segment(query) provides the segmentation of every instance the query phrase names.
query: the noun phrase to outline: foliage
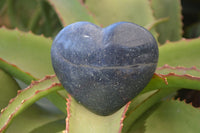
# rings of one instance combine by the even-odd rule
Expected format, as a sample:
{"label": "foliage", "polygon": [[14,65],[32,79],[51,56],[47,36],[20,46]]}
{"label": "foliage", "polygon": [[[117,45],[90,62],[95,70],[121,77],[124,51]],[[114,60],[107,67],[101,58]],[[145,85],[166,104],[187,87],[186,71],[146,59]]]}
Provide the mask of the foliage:
{"label": "foliage", "polygon": [[[25,133],[29,132],[33,133],[44,132],[60,132],[65,131],[71,133],[85,132],[90,133],[96,133],[101,132],[108,133],[113,132],[126,133],[139,132],[137,133],[184,132],[197,132],[199,128],[198,124],[200,115],[200,110],[182,101],[174,99],[175,93],[183,88],[195,90],[200,90],[200,61],[199,56],[200,42],[200,38],[192,39],[184,39],[182,34],[183,24],[181,9],[181,0],[124,0],[123,2],[119,0],[55,0],[20,0],[16,1],[12,0],[1,0],[0,3],[0,33],[0,107],[1,111],[0,118],[0,132],[6,132],[10,133],[15,132]],[[52,40],[61,28],[77,21],[88,21],[104,27],[118,21],[127,21],[139,24],[149,29],[158,41],[160,54],[159,57],[158,67],[153,77],[150,82],[139,95],[114,114],[106,117],[95,115],[74,100],[63,88],[55,76],[48,76],[54,74],[50,58],[50,51]],[[187,27],[184,36],[188,37],[199,36],[200,30],[194,26],[199,27],[199,22],[193,26]]]}

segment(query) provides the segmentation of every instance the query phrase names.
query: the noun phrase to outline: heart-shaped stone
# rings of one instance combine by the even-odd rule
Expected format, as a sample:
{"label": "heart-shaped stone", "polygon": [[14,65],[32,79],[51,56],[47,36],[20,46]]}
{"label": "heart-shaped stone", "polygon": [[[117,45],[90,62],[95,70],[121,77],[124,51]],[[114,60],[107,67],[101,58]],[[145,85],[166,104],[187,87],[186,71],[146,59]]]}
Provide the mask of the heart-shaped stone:
{"label": "heart-shaped stone", "polygon": [[52,63],[57,76],[66,90],[79,102],[94,113],[101,115],[109,115],[115,112],[136,96],[148,83],[152,77],[157,65],[158,57],[158,47],[156,41],[149,31],[138,25],[127,22],[119,22],[111,25],[105,28],[101,28],[89,22],[78,22],[68,26],[61,30],[54,40],[51,51]]}

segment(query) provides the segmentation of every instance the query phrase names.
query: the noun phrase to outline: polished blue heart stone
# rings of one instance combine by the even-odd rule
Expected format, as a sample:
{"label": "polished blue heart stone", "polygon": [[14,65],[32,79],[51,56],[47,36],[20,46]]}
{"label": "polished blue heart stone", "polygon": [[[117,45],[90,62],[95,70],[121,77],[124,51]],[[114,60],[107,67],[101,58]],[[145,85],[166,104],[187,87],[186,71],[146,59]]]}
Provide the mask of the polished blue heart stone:
{"label": "polished blue heart stone", "polygon": [[158,47],[156,41],[150,32],[140,26],[133,23],[125,22],[119,22],[111,25],[105,28],[101,28],[89,22],[77,22],[66,27],[61,30],[53,41],[51,52],[52,63],[56,74],[58,78],[64,87],[74,98],[88,109],[97,114],[102,115],[109,115],[117,111],[129,101],[139,94],[149,82],[153,75],[157,65],[158,59]]}

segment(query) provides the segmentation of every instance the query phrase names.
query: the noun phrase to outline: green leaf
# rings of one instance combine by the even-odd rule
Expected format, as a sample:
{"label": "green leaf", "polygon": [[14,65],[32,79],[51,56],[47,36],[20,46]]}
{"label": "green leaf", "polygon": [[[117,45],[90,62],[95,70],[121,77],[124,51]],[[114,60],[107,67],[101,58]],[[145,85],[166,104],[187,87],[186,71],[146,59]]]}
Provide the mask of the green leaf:
{"label": "green leaf", "polygon": [[[42,36],[33,35],[32,33],[27,33],[16,30],[9,30],[1,27],[0,32],[0,57],[8,62],[13,64],[20,68],[22,71],[30,73],[34,77],[39,79],[45,76],[45,75],[49,75],[54,74],[54,72],[51,63],[50,52],[52,40],[45,38]],[[0,65],[0,68],[5,69],[6,69],[6,66],[4,66]]]}
{"label": "green leaf", "polygon": [[43,79],[42,80],[33,82],[31,85],[24,90],[22,90],[18,91],[18,95],[14,98],[10,100],[9,105],[1,111],[0,120],[0,132],[2,132],[6,130],[6,129],[13,119],[15,117],[28,107],[39,99],[52,92],[57,91],[63,89],[61,86],[61,85],[55,76],[48,76]]}
{"label": "green leaf", "polygon": [[182,35],[182,22],[181,9],[181,5],[180,0],[151,0],[151,3],[154,15],[156,19],[164,18],[168,17],[169,19],[170,20],[166,22],[161,24],[156,27],[156,31],[157,31],[159,35],[158,40],[161,44],[165,43],[167,40],[174,41],[180,40]]}
{"label": "green leaf", "polygon": [[161,67],[157,68],[156,72],[161,74],[176,73],[178,75],[186,75],[184,76],[188,75],[188,76],[192,75],[192,76],[197,78],[199,77],[200,79],[200,69],[199,69],[194,66],[189,68],[181,66],[179,66],[173,67],[166,64],[167,65],[165,65]]}
{"label": "green leaf", "polygon": [[[32,80],[40,79],[46,75],[54,74],[54,73],[51,62],[50,53],[51,45],[52,41],[41,36],[34,35],[30,33],[27,33],[16,30],[10,30],[2,28],[0,31],[0,68],[1,68],[5,71],[11,75],[24,82],[27,84],[30,84]],[[63,100],[57,100],[59,99],[63,99],[59,93],[55,92],[55,93],[47,96],[48,99],[58,107],[61,111],[66,112],[64,108],[63,104]]]}
{"label": "green leaf", "polygon": [[95,16],[98,22],[104,26],[104,27],[120,21],[124,21],[133,22],[142,26],[144,26],[153,22],[154,20],[154,18],[152,14],[152,10],[150,6],[149,1],[145,0],[102,0],[86,0],[85,4],[89,9]]}
{"label": "green leaf", "polygon": [[[20,29],[20,30],[27,31],[31,30],[33,32],[37,34],[43,34],[46,36],[53,36],[62,28],[57,15],[47,1],[43,0],[18,0],[16,1],[12,0],[8,0],[4,3],[1,2],[5,1],[5,0],[1,0],[0,5],[0,8],[2,4],[4,4],[2,8],[1,7],[0,9],[0,13],[1,25],[8,26],[6,27],[12,28],[16,27]],[[53,20],[55,21],[50,21]]]}
{"label": "green leaf", "polygon": [[10,99],[16,96],[17,92],[17,90],[19,90],[20,89],[18,85],[14,79],[3,71],[3,70],[0,69],[0,110],[5,107],[6,107],[7,103],[8,104]]}
{"label": "green leaf", "polygon": [[46,124],[42,125],[39,127],[31,131],[30,133],[56,133],[65,129],[65,120],[63,119],[59,120],[58,120],[50,122]]}
{"label": "green leaf", "polygon": [[159,56],[158,67],[161,67],[167,64],[174,67],[179,66],[183,66],[188,68],[193,67],[200,68],[200,57],[199,59],[200,53],[200,38],[196,38],[198,39],[185,39],[175,42],[168,42],[164,45],[159,48]]}
{"label": "green leaf", "polygon": [[72,23],[79,21],[86,21],[94,23],[96,23],[92,16],[87,9],[81,2],[82,1],[76,0],[48,0],[53,7],[57,13],[59,17],[61,22],[62,22],[63,26],[66,26]]}
{"label": "green leaf", "polygon": [[7,23],[11,23],[11,27],[17,27],[24,30],[27,30],[28,21],[34,12],[34,11],[37,6],[37,1],[17,0],[19,1],[7,0],[6,5],[7,3],[7,11],[9,19],[8,20],[9,22]]}
{"label": "green leaf", "polygon": [[22,81],[27,84],[30,84],[32,80],[36,80],[36,78],[31,75],[30,74],[30,73],[22,71],[22,70],[15,65],[10,63],[9,63],[1,58],[0,59],[0,68],[4,69],[4,71],[5,71],[14,77],[21,80]]}
{"label": "green leaf", "polygon": [[[124,125],[123,132],[126,133],[133,129],[130,128],[136,128],[137,130],[137,127],[134,127],[136,121],[137,120],[154,105],[159,102],[163,98],[173,94],[174,93],[180,89],[185,88],[191,89],[200,90],[200,77],[197,77],[189,75],[179,75],[174,73],[170,73],[165,75],[160,75],[156,74],[154,75],[150,82],[141,93],[139,96],[132,100],[130,105],[126,114],[126,117],[124,121]],[[154,90],[156,91],[151,91]]]}
{"label": "green leaf", "polygon": [[200,118],[200,112],[199,108],[195,108],[190,105],[183,102],[177,101],[168,101],[161,103],[148,119],[147,118],[146,125],[146,131],[145,133],[187,133],[195,133],[199,132],[199,125],[200,121],[199,116]]}
{"label": "green leaf", "polygon": [[28,108],[16,117],[15,118],[10,125],[6,131],[6,133],[30,133],[38,131],[37,133],[43,133],[42,130],[43,132],[48,124],[48,133],[55,133],[58,131],[64,130],[65,128],[65,123],[59,122],[62,121],[66,118],[65,117],[63,114],[56,114],[43,109],[40,107],[34,104]]}
{"label": "green leaf", "polygon": [[123,123],[124,125],[123,129],[123,133],[139,132],[143,132],[144,128],[143,130],[144,125],[144,121],[146,118],[146,113],[143,112],[145,112],[158,101],[159,101],[159,97],[154,96],[157,95],[158,95],[158,90],[153,90],[155,91],[152,91],[142,94],[138,96],[132,100],[130,105],[126,113],[126,117]]}
{"label": "green leaf", "polygon": [[66,132],[73,133],[121,133],[122,123],[123,120],[125,116],[124,115],[128,106],[128,105],[125,106],[115,113],[109,116],[100,116],[93,113],[88,110],[80,104],[75,101],[70,95],[68,99],[67,106],[68,116],[66,120]]}

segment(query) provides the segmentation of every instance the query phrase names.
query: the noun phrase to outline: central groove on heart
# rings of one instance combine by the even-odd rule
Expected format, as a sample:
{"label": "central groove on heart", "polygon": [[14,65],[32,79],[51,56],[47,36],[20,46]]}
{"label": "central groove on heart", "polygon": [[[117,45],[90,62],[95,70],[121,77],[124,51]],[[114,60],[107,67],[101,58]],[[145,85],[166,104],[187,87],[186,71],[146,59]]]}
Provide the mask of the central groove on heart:
{"label": "central groove on heart", "polygon": [[140,67],[143,66],[150,66],[154,64],[156,63],[147,63],[143,64],[145,63],[138,64],[140,63],[132,65],[120,66],[108,66],[110,67],[104,66],[97,66],[83,65],[82,64],[78,65],[73,63],[66,59],[59,53],[59,56],[64,59],[64,61],[68,63],[73,66],[79,67],[90,68],[101,70],[106,69],[117,69],[128,68],[132,68],[140,66]]}

